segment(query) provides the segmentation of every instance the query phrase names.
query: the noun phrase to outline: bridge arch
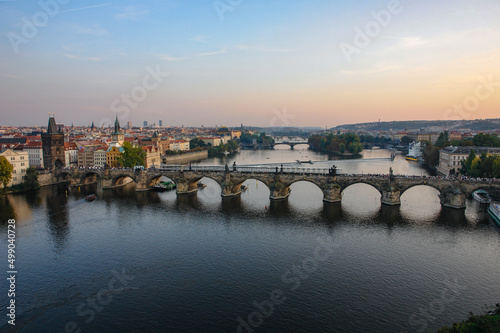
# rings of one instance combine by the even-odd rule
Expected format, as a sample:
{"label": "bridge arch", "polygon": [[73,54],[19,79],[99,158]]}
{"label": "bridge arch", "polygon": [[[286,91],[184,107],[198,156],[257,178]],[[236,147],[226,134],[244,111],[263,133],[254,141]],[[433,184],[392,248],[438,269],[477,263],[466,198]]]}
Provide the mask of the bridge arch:
{"label": "bridge arch", "polygon": [[[314,199],[314,202],[322,206],[322,202],[326,199],[325,191],[322,184],[318,182],[311,179],[305,178],[295,180],[287,185],[288,190],[290,199],[295,202],[294,204],[302,207],[303,210],[309,207],[312,199]],[[298,188],[291,188],[295,185],[296,186],[301,186]],[[304,191],[298,191],[300,190],[306,190]]]}
{"label": "bridge arch", "polygon": [[365,180],[355,180],[357,181],[349,182],[349,183],[342,186],[341,187],[342,193],[347,189],[352,186],[358,184],[364,184],[368,185],[372,187],[376,190],[382,195],[383,193],[383,191],[378,184],[375,184],[369,181]]}
{"label": "bridge arch", "polygon": [[80,183],[85,185],[88,184],[92,184],[98,182],[101,178],[101,177],[98,171],[87,171],[81,176],[80,181]]}
{"label": "bridge arch", "polygon": [[160,178],[163,177],[170,179],[171,181],[175,183],[174,179],[164,175],[160,174],[156,174],[149,177],[148,176],[147,182],[147,186],[150,187],[151,187],[159,183]]}
{"label": "bridge arch", "polygon": [[126,174],[119,174],[114,176],[112,180],[112,187],[115,187],[120,186],[125,184],[123,183],[125,179],[129,178],[135,183],[137,183],[136,179],[133,175],[125,173]]}
{"label": "bridge arch", "polygon": [[443,192],[443,189],[440,187],[432,183],[414,183],[416,184],[412,184],[405,187],[400,190],[400,194],[401,196],[408,190],[412,188],[420,186],[429,187],[436,189],[440,194]]}
{"label": "bridge arch", "polygon": [[499,191],[498,186],[497,188],[493,188],[490,186],[486,184],[480,184],[482,185],[473,186],[469,186],[467,189],[467,194],[466,192],[467,197],[473,196],[472,195],[473,193],[478,190],[483,190],[489,192],[490,192],[493,190]]}
{"label": "bridge arch", "polygon": [[313,184],[317,187],[318,187],[320,191],[323,191],[323,185],[320,183],[312,179],[306,178],[301,178],[297,179],[288,184],[286,187],[289,187],[299,182],[305,182]]}
{"label": "bridge arch", "polygon": [[71,181],[72,175],[70,172],[61,172],[56,175],[56,179],[58,183],[62,182],[66,182]]}

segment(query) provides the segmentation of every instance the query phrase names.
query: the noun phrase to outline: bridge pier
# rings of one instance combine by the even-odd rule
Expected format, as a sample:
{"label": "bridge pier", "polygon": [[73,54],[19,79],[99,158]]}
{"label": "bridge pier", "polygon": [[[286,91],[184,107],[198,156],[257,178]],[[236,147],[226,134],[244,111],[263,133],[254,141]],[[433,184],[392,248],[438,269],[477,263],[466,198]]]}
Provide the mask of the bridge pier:
{"label": "bridge pier", "polygon": [[326,202],[332,203],[341,202],[342,198],[342,187],[337,184],[330,183],[326,185],[325,185],[323,189],[323,201]]}
{"label": "bridge pier", "polygon": [[198,189],[197,185],[198,181],[190,182],[185,178],[181,178],[179,179],[175,179],[174,181],[176,184],[176,191],[177,195],[186,195],[190,194],[195,193],[199,190]]}
{"label": "bridge pier", "polygon": [[275,182],[271,184],[270,189],[270,200],[273,201],[277,201],[286,199],[289,197],[291,190],[289,186],[285,186],[281,181],[277,180]]}
{"label": "bridge pier", "polygon": [[239,183],[231,181],[230,176],[230,174],[228,173],[225,180],[222,184],[222,188],[221,195],[223,197],[235,197],[241,195],[241,186]]}
{"label": "bridge pier", "polygon": [[381,203],[387,205],[392,206],[401,205],[401,199],[400,201],[401,192],[400,187],[397,185],[395,177],[391,174],[387,183],[383,186],[382,187],[382,191]]}
{"label": "bridge pier", "polygon": [[398,190],[384,190],[382,193],[381,202],[382,204],[392,206],[401,205],[400,196],[400,191]]}
{"label": "bridge pier", "polygon": [[466,209],[466,202],[467,196],[466,192],[459,187],[449,187],[445,190],[444,190],[439,194],[441,205],[445,207],[457,209]]}

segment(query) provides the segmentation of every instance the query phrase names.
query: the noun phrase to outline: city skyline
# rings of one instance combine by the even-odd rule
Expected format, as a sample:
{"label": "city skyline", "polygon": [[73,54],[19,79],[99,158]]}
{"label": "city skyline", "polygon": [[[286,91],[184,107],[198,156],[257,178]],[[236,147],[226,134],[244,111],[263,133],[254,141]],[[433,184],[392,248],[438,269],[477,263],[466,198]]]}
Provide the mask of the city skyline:
{"label": "city skyline", "polygon": [[497,118],[500,102],[499,22],[500,4],[491,0],[433,3],[429,1],[357,1],[356,6],[346,1],[313,4],[303,1],[288,3],[277,1],[202,2],[148,1],[140,4],[130,1],[114,2],[46,0],[40,2],[0,1],[1,56],[0,71],[0,107],[2,111],[2,125],[46,125],[48,112],[55,113],[60,124],[84,126],[93,120],[97,126],[112,124],[117,113],[121,124],[163,121],[165,126],[238,126],[242,123],[249,126],[332,127],[340,124],[381,121]]}

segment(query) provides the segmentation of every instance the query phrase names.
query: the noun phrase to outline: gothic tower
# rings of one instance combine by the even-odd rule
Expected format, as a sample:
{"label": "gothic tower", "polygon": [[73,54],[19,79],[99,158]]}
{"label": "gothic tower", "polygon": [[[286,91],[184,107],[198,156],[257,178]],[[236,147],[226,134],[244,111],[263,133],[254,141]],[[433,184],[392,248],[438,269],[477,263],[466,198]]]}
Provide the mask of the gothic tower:
{"label": "gothic tower", "polygon": [[124,140],[124,134],[121,132],[119,122],[116,114],[115,124],[114,127],[114,131],[112,134],[112,142],[117,143],[121,146],[123,144]]}
{"label": "gothic tower", "polygon": [[49,113],[49,119],[48,124],[47,133],[42,133],[42,146],[43,152],[44,168],[49,169],[56,167],[63,167],[65,164],[64,135],[57,127],[54,115],[51,118]]}

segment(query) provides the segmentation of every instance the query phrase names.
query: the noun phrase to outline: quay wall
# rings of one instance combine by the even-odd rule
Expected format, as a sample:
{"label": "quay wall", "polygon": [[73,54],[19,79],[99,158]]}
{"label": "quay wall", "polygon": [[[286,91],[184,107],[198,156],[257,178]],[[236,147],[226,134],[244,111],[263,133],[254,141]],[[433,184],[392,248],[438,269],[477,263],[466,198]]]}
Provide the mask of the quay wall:
{"label": "quay wall", "polygon": [[164,164],[183,164],[195,161],[206,159],[208,158],[208,152],[209,151],[206,150],[202,151],[186,153],[181,155],[168,156],[164,158]]}

